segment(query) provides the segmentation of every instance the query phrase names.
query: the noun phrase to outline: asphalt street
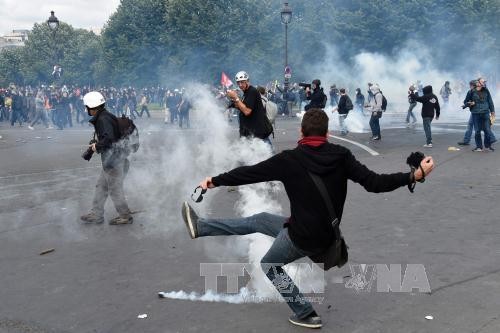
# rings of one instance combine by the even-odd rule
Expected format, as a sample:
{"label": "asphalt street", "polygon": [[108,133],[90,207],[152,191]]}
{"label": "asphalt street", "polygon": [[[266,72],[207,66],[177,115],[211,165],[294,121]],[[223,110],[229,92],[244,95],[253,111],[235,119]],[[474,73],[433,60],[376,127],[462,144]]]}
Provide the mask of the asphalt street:
{"label": "asphalt street", "polygon": [[[158,291],[194,291],[203,294],[204,280],[200,275],[200,262],[246,262],[245,254],[231,249],[239,237],[190,239],[180,216],[180,203],[190,197],[187,187],[194,188],[200,179],[183,179],[183,169],[175,166],[175,160],[183,157],[175,147],[183,144],[204,145],[210,133],[209,127],[184,130],[161,122],[157,114],[153,119],[137,121],[141,132],[141,153],[131,159],[131,176],[126,181],[126,192],[131,208],[138,211],[132,226],[82,225],[78,217],[88,211],[100,166],[99,157],[86,162],[80,156],[93,131],[87,125],[60,131],[0,125],[0,332],[263,332],[306,332],[288,323],[290,309],[283,303],[250,303],[240,304],[164,299],[157,298]],[[376,172],[387,173],[409,170],[404,161],[411,151],[422,151],[433,156],[437,165],[430,177],[411,194],[406,187],[390,193],[378,194],[368,193],[359,185],[350,182],[341,229],[349,245],[349,265],[325,273],[326,288],[323,303],[314,305],[323,320],[323,330],[327,332],[500,332],[500,152],[472,152],[473,145],[456,150],[448,150],[463,138],[464,122],[448,123],[444,120],[433,123],[434,148],[422,148],[425,141],[421,124],[406,129],[396,115],[392,124],[382,128],[383,141],[370,143],[368,133],[350,133],[340,141],[335,127],[330,141],[347,146],[363,164]],[[351,275],[350,264],[387,265],[420,265],[424,268],[432,292],[381,292],[375,288],[358,291],[345,286]],[[202,211],[209,216],[234,216],[238,191],[217,190]],[[276,151],[293,148],[297,141],[299,120],[278,118],[274,142]],[[115,214],[112,204],[108,201],[105,218],[112,218]],[[275,193],[275,197],[287,208],[285,193]],[[39,255],[47,249],[55,249],[51,253]],[[179,180],[163,184],[166,178]],[[236,124],[232,135],[237,138]],[[203,173],[203,165],[195,165]],[[147,318],[137,318],[141,314],[147,314]],[[499,138],[498,124],[494,129]]]}

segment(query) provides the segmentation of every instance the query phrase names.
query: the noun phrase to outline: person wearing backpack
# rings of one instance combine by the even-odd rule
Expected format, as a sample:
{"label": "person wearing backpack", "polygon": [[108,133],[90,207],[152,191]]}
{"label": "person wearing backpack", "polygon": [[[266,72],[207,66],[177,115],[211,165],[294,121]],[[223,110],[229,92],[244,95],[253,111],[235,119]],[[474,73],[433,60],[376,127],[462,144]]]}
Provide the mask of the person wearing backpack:
{"label": "person wearing backpack", "polygon": [[350,98],[347,94],[345,88],[342,88],[339,90],[340,94],[340,98],[338,104],[337,110],[339,115],[339,123],[341,130],[341,135],[343,136],[347,135],[348,131],[346,125],[345,126],[345,121],[348,115],[349,111],[353,109],[353,104]]}
{"label": "person wearing backpack", "polygon": [[[265,112],[268,119],[274,128],[275,124],[275,120],[278,112],[278,108],[277,104],[269,100],[266,95],[266,88],[262,87],[263,86],[258,86],[257,89],[261,96],[262,103],[264,107]],[[273,133],[273,139],[274,137],[274,131]]]}
{"label": "person wearing backpack", "polygon": [[311,101],[304,107],[305,111],[315,108],[324,109],[326,105],[327,101],[327,97],[323,90],[322,86],[320,88],[321,82],[319,79],[314,79],[311,84],[311,88],[306,87],[306,99]]}
{"label": "person wearing backpack", "polygon": [[382,112],[386,110],[383,109],[384,103],[384,99],[383,95],[380,90],[379,86],[376,84],[370,85],[370,90],[373,96],[366,108],[371,112],[371,117],[369,123],[372,133],[371,140],[377,141],[381,140],[381,136],[379,120],[382,116]]}
{"label": "person wearing backpack", "polygon": [[133,223],[133,219],[125,197],[123,186],[124,179],[128,171],[129,167],[128,155],[119,143],[122,136],[119,124],[118,118],[105,109],[105,100],[101,93],[95,91],[91,91],[84,96],[83,101],[89,115],[92,117],[89,122],[94,126],[95,130],[94,138],[98,139],[88,147],[93,151],[101,155],[102,169],[97,182],[91,209],[90,213],[81,216],[81,220],[88,224],[100,224],[104,222],[104,208],[106,200],[110,195],[119,215],[108,222],[112,225],[129,224]]}

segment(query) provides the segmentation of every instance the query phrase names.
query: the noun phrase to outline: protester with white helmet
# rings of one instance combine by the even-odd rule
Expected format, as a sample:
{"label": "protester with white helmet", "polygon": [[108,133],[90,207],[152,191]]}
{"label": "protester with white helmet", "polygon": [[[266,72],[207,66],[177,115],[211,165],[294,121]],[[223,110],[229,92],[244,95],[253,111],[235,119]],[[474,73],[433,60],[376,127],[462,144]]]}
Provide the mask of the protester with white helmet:
{"label": "protester with white helmet", "polygon": [[88,113],[92,118],[88,121],[95,127],[94,139],[86,153],[82,157],[87,160],[91,158],[93,153],[97,153],[101,155],[101,160],[103,168],[97,182],[93,200],[91,212],[80,217],[87,224],[100,224],[104,222],[104,206],[109,194],[119,215],[108,223],[114,225],[132,223],[133,219],[124,195],[123,182],[129,167],[129,162],[125,152],[118,142],[121,136],[117,118],[105,109],[105,100],[102,94],[96,91],[91,91],[84,96],[83,101]]}
{"label": "protester with white helmet", "polygon": [[255,87],[251,86],[249,82],[249,76],[245,71],[241,71],[236,74],[235,79],[239,88],[243,91],[243,100],[240,99],[236,91],[229,89],[226,96],[234,102],[229,106],[239,110],[240,137],[254,137],[259,138],[272,145],[269,137],[273,130],[272,126],[267,117],[262,102],[261,96]]}

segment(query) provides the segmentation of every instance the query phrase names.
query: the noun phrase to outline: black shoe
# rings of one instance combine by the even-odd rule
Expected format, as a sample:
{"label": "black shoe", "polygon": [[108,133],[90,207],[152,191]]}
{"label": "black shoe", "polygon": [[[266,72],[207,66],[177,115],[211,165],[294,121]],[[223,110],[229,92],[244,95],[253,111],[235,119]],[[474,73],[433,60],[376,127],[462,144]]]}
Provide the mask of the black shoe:
{"label": "black shoe", "polygon": [[317,314],[313,315],[307,317],[303,319],[299,319],[294,313],[289,319],[290,322],[295,325],[303,327],[312,328],[321,328],[322,324],[321,317],[316,315]]}
{"label": "black shoe", "polygon": [[132,224],[133,222],[133,217],[129,214],[125,214],[127,215],[121,215],[110,220],[109,223],[111,225],[117,225]]}
{"label": "black shoe", "polygon": [[102,215],[98,215],[93,212],[86,214],[81,216],[80,219],[86,224],[101,224],[104,222],[104,218]]}
{"label": "black shoe", "polygon": [[188,230],[189,234],[192,239],[194,239],[198,237],[197,225],[198,221],[198,216],[187,202],[182,203],[182,208],[181,210],[182,216]]}
{"label": "black shoe", "polygon": [[457,144],[461,146],[466,146],[470,144],[467,142],[461,141],[463,142],[458,142]]}
{"label": "black shoe", "polygon": [[381,137],[379,136],[373,136],[371,139],[371,140],[376,141],[382,140],[381,139]]}

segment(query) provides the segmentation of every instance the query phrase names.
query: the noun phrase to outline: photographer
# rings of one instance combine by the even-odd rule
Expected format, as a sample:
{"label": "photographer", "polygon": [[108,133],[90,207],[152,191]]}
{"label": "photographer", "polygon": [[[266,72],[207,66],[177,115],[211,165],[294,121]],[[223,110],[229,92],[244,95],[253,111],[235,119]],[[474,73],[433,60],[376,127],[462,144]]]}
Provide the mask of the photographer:
{"label": "photographer", "polygon": [[305,111],[315,108],[324,109],[327,101],[327,97],[323,91],[323,88],[320,87],[321,83],[320,79],[316,79],[312,81],[311,86],[305,86],[306,95],[306,99],[311,101],[304,107]]}
{"label": "photographer", "polygon": [[232,101],[230,108],[235,108],[239,110],[239,127],[240,137],[255,137],[261,139],[272,146],[269,136],[273,132],[273,128],[266,115],[260,94],[255,87],[251,86],[249,82],[249,77],[247,73],[243,71],[239,71],[236,75],[235,79],[239,88],[243,91],[243,99],[241,100],[235,90],[228,90],[226,94],[228,98]]}
{"label": "photographer", "polygon": [[126,174],[129,168],[129,163],[127,155],[118,143],[120,138],[120,131],[117,118],[105,109],[105,99],[99,92],[93,91],[88,93],[84,96],[83,101],[88,113],[92,117],[89,122],[95,127],[94,139],[91,143],[83,158],[89,161],[95,151],[101,155],[101,160],[103,168],[97,182],[91,212],[85,215],[81,216],[81,220],[89,224],[93,223],[99,224],[104,222],[104,207],[106,200],[109,194],[119,215],[108,223],[112,225],[127,224],[133,223],[133,219],[124,195],[123,182]]}

